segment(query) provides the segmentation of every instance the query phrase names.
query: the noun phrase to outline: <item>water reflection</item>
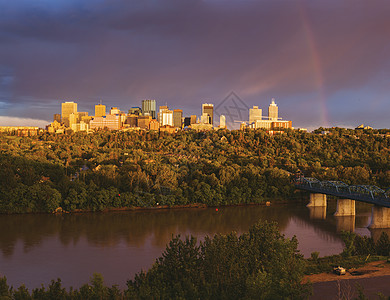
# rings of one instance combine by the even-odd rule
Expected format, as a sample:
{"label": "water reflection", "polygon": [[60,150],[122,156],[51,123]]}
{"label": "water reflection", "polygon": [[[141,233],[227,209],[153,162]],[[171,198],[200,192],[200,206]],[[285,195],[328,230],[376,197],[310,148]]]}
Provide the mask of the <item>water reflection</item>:
{"label": "water reflection", "polygon": [[6,215],[0,216],[0,226],[3,230],[0,239],[0,249],[5,257],[11,255],[18,240],[23,241],[23,248],[25,253],[29,252],[33,247],[39,247],[43,240],[51,236],[58,236],[63,246],[76,245],[81,237],[85,237],[89,244],[100,247],[108,247],[117,245],[120,241],[125,241],[128,246],[142,247],[150,238],[153,246],[164,247],[174,234],[212,235],[216,233],[228,233],[234,230],[238,232],[247,231],[249,227],[261,219],[278,222],[279,228],[283,231],[288,223],[291,213],[288,209],[284,210],[277,206],[263,208],[248,207],[234,207],[220,208],[218,212],[213,209],[180,209],[147,211],[62,215]]}
{"label": "water reflection", "polygon": [[[0,275],[6,275],[10,284],[17,286],[24,283],[30,288],[49,283],[51,279],[59,277],[63,280],[64,285],[77,287],[86,282],[94,271],[102,273],[108,284],[119,284],[123,289],[126,281],[142,269],[148,269],[156,259],[164,250],[172,235],[180,234],[183,236],[191,234],[201,239],[206,235],[236,231],[240,233],[248,230],[250,226],[260,220],[276,221],[281,231],[288,237],[297,236],[301,252],[307,257],[314,251],[319,251],[322,256],[341,253],[343,244],[337,232],[342,227],[351,229],[352,220],[342,221],[332,216],[334,211],[331,202],[327,209],[307,209],[304,204],[286,205],[227,207],[214,209],[181,209],[83,214],[61,215],[0,215]],[[367,226],[370,207],[356,215],[356,226]]]}
{"label": "water reflection", "polygon": [[335,216],[336,222],[336,228],[337,232],[347,231],[354,232],[355,230],[355,216]]}
{"label": "water reflection", "polygon": [[327,210],[326,206],[322,206],[318,207],[309,206],[308,208],[310,213],[310,219],[326,219],[326,214]]}

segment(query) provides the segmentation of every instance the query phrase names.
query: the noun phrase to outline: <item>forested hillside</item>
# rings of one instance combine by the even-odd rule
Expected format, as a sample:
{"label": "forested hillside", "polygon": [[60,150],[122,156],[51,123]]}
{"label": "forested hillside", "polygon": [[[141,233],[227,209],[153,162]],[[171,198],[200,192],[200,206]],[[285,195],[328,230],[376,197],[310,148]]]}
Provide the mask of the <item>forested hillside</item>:
{"label": "forested hillside", "polygon": [[118,132],[102,131],[92,134],[79,133],[62,135],[44,134],[33,137],[22,137],[0,134],[0,213],[51,212],[60,207],[67,211],[84,210],[103,210],[107,208],[134,207],[149,207],[159,205],[184,205],[192,203],[200,203],[212,206],[234,204],[259,203],[269,198],[292,197],[294,189],[290,182],[290,173],[302,172],[306,176],[314,176],[320,179],[341,180],[349,184],[374,184],[384,188],[390,186],[390,139],[386,135],[386,131],[366,131],[334,128],[326,135],[289,130],[282,134],[270,135],[262,130],[238,131],[221,130],[204,132],[186,131],[170,134],[154,132]]}

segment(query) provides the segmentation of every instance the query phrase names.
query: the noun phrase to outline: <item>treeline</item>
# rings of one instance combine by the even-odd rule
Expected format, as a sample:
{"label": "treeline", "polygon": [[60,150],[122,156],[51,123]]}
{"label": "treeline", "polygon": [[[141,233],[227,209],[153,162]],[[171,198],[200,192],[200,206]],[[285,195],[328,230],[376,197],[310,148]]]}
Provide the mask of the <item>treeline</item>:
{"label": "treeline", "polygon": [[388,235],[386,232],[382,232],[380,236],[377,240],[371,237],[357,235],[356,233],[344,231],[341,235],[344,245],[344,249],[339,255],[335,255],[323,257],[319,257],[320,252],[313,252],[307,262],[305,270],[305,274],[310,274],[326,272],[332,272],[334,267],[338,266],[342,266],[347,269],[360,267],[370,261],[383,260],[387,260],[390,255],[390,240]]}
{"label": "treeline", "polygon": [[390,186],[390,140],[387,136],[387,131],[370,131],[334,128],[326,135],[288,130],[283,134],[270,135],[262,130],[234,131],[223,130],[203,132],[183,131],[173,134],[153,132],[118,132],[102,131],[91,134],[79,133],[59,135],[45,133],[35,137],[22,137],[0,134],[0,213],[50,212],[59,207],[68,211],[83,210],[103,210],[110,207],[115,208],[140,206],[145,207],[160,205],[185,205],[193,203],[202,203],[210,206],[252,203],[259,203],[269,198],[290,198],[294,196],[294,189],[290,181],[290,174],[301,172],[306,176],[313,176],[320,179],[341,180],[349,184],[374,184],[384,188]]}
{"label": "treeline", "polygon": [[134,280],[127,281],[127,289],[120,291],[117,286],[105,287],[101,276],[95,274],[91,280],[91,284],[84,285],[78,290],[71,289],[68,291],[62,287],[60,279],[52,282],[47,289],[43,287],[35,289],[30,293],[24,286],[14,290],[7,285],[5,278],[0,278],[0,299],[7,299],[304,299],[310,294],[310,285],[302,283],[305,266],[305,261],[297,249],[297,242],[296,238],[289,239],[280,234],[275,223],[264,222],[252,226],[249,231],[239,236],[234,232],[227,235],[216,234],[213,238],[206,237],[204,241],[198,243],[194,237],[188,237],[183,240],[178,236],[172,239],[162,255],[146,273],[142,272],[136,275]]}

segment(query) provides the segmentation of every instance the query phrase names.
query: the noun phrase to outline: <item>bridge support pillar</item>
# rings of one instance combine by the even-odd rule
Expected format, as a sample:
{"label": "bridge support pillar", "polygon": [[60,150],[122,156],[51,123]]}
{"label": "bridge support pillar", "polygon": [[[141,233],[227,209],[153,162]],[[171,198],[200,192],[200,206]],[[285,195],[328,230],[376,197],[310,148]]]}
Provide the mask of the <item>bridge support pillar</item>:
{"label": "bridge support pillar", "polygon": [[338,199],[337,202],[337,210],[334,214],[334,216],[355,216],[355,202],[354,200],[346,199]]}
{"label": "bridge support pillar", "polygon": [[368,227],[372,229],[379,228],[390,228],[390,208],[383,207],[376,205],[375,204],[372,208],[372,218],[371,223]]}
{"label": "bridge support pillar", "polygon": [[310,196],[310,201],[308,205],[307,203],[307,207],[326,207],[327,205],[327,201],[326,194],[315,193],[311,193]]}

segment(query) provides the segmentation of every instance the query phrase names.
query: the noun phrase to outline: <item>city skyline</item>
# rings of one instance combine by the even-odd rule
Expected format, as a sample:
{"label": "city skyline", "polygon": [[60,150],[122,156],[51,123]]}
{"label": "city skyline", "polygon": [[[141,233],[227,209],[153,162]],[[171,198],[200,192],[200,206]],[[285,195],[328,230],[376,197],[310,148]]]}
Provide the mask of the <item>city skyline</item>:
{"label": "city skyline", "polygon": [[8,125],[13,120],[24,126],[30,119],[43,120],[41,126],[51,120],[50,116],[58,111],[58,102],[76,101],[80,111],[86,111],[101,100],[108,106],[116,106],[126,109],[139,104],[142,99],[155,99],[161,105],[166,104],[183,109],[183,115],[199,114],[199,104],[212,103],[217,106],[232,90],[249,106],[266,107],[273,97],[282,108],[284,117],[294,121],[295,127],[317,128],[321,126],[335,126],[354,127],[362,123],[378,128],[390,128],[386,113],[390,108],[388,99],[389,65],[390,3],[382,1],[328,1],[324,3],[304,1],[275,2],[271,1],[227,1],[223,3],[213,0],[180,2],[171,0],[136,3],[120,1],[115,2],[97,1],[82,4],[77,1],[0,1],[0,125]]}

